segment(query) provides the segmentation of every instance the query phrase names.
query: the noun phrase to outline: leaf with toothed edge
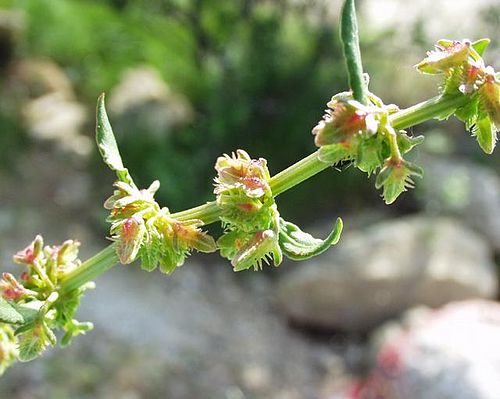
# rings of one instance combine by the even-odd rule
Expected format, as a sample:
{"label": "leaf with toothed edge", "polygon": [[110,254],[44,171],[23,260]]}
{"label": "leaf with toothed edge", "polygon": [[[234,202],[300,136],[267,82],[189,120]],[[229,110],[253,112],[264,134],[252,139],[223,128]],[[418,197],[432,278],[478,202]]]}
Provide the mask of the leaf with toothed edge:
{"label": "leaf with toothed edge", "polygon": [[309,234],[302,231],[299,227],[294,224],[281,219],[280,220],[280,224],[279,243],[284,255],[293,260],[304,260],[318,255],[324,252],[331,246],[337,244],[340,238],[343,227],[342,219],[338,218],[335,223],[334,230],[323,240],[315,238]]}
{"label": "leaf with toothed edge", "polygon": [[495,127],[491,121],[487,116],[476,121],[475,125],[472,128],[472,133],[476,138],[478,143],[483,151],[488,154],[492,153],[495,147],[497,139],[497,136]]}

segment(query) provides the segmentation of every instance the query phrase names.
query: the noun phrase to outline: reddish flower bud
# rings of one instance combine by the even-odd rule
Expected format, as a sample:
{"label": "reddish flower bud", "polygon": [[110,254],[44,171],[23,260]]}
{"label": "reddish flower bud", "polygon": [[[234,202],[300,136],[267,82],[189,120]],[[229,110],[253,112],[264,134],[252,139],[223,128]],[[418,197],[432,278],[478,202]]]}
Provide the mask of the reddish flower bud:
{"label": "reddish flower bud", "polygon": [[122,264],[128,264],[133,262],[136,258],[145,236],[146,230],[143,220],[138,218],[130,217],[120,224],[120,228],[117,235],[113,237],[117,242],[117,252],[119,259]]}
{"label": "reddish flower bud", "polygon": [[343,143],[346,146],[358,134],[365,132],[373,134],[378,130],[378,122],[375,116],[377,110],[367,107],[356,101],[347,99],[334,97],[328,104],[329,108],[321,121],[313,128],[312,132],[315,137],[315,144],[319,147],[327,145]]}
{"label": "reddish flower bud", "polygon": [[13,262],[20,264],[33,264],[36,259],[42,254],[43,244],[43,239],[41,235],[37,235],[35,239],[29,246],[22,250],[16,253],[13,257]]}
{"label": "reddish flower bud", "polygon": [[0,293],[5,299],[17,301],[31,292],[31,291],[25,289],[25,287],[20,284],[11,273],[2,273],[2,280],[0,280]]}
{"label": "reddish flower bud", "polygon": [[265,159],[252,160],[244,150],[237,150],[236,154],[233,153],[232,156],[225,154],[217,159],[215,168],[219,175],[215,178],[216,186],[213,192],[217,195],[234,188],[243,190],[248,197],[259,198],[265,195],[271,195],[271,191],[268,182],[270,176],[267,167],[267,163]]}

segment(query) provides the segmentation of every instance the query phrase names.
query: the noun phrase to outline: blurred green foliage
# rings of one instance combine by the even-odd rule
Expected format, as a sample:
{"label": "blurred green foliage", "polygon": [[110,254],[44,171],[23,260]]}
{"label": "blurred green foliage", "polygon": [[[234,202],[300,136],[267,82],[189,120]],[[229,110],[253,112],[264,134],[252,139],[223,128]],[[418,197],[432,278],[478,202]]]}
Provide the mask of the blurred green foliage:
{"label": "blurred green foliage", "polygon": [[[15,10],[23,14],[25,26],[14,48],[14,59],[50,59],[61,67],[70,80],[78,101],[84,102],[91,116],[97,96],[103,91],[110,92],[130,68],[147,65],[156,69],[173,93],[183,94],[193,111],[189,122],[167,127],[159,134],[152,134],[147,124],[132,118],[121,122],[111,114],[111,120],[126,162],[139,184],[146,187],[155,178],[163,183],[157,195],[161,203],[176,211],[213,199],[212,191],[213,165],[217,156],[243,147],[251,156],[268,158],[270,171],[274,174],[315,150],[310,130],[320,118],[326,103],[333,94],[346,89],[347,84],[338,35],[337,16],[331,14],[341,6],[327,1],[213,0],[0,0],[0,8]],[[350,169],[342,173],[323,173],[279,198],[281,213],[300,219],[305,204],[330,214],[335,209],[364,207],[368,203],[381,204],[376,193],[363,175]],[[374,78],[374,86],[378,88],[377,76],[394,76],[394,56],[404,59],[404,55],[393,54],[385,47],[390,32],[374,32],[361,20],[362,48],[366,69]],[[22,126],[7,108],[0,107],[0,146],[12,148],[11,155],[27,143],[20,133]],[[429,48],[421,19],[410,30],[415,44]],[[101,180],[103,167],[96,152],[91,164],[97,181]],[[490,12],[483,16],[491,26],[496,26],[496,13]],[[89,117],[87,134],[92,135],[92,121]],[[392,86],[386,90],[391,97]]]}
{"label": "blurred green foliage", "polygon": [[[100,92],[109,90],[118,83],[127,68],[145,64],[155,67],[173,90],[186,96],[195,111],[193,120],[189,124],[166,131],[159,135],[152,135],[136,124],[122,125],[117,133],[126,163],[144,186],[157,177],[163,183],[159,193],[162,202],[177,211],[211,198],[214,159],[222,153],[244,147],[252,156],[269,158],[271,172],[275,173],[314,150],[310,131],[319,118],[325,103],[333,93],[346,89],[345,73],[337,36],[336,18],[328,14],[324,3],[306,4],[257,0],[169,0],[120,1],[60,0],[10,0],[7,5],[26,14],[26,30],[17,50],[17,57],[47,57],[63,67],[73,84],[78,97],[90,106]],[[295,195],[298,200],[305,199],[310,193],[308,187]],[[331,177],[323,181],[331,188],[338,183]]]}

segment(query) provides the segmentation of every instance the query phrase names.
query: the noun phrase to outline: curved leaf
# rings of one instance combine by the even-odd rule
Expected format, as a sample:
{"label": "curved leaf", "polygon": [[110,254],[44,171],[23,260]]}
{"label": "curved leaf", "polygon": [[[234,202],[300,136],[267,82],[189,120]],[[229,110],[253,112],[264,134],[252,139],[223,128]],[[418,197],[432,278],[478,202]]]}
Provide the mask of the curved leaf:
{"label": "curved leaf", "polygon": [[323,240],[315,238],[309,234],[302,231],[299,227],[294,224],[281,219],[280,220],[280,224],[279,243],[284,255],[293,260],[305,260],[320,254],[328,249],[329,247],[338,243],[343,227],[343,223],[341,219],[337,218],[333,231]]}

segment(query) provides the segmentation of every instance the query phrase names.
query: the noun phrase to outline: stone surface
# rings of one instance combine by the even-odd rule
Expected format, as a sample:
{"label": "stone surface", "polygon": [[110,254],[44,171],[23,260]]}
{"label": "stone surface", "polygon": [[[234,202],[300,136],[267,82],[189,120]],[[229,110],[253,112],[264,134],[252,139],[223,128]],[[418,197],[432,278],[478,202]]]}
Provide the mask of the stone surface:
{"label": "stone surface", "polygon": [[418,187],[419,197],[423,206],[433,213],[446,214],[460,217],[463,221],[486,237],[496,251],[500,253],[500,178],[495,171],[462,159],[427,157],[422,157],[421,162],[426,171],[426,176]]}
{"label": "stone surface", "polygon": [[138,130],[157,136],[164,135],[176,127],[190,122],[193,118],[194,112],[190,103],[186,97],[179,93],[172,90],[163,79],[158,70],[146,65],[139,65],[126,71],[118,85],[113,88],[109,96],[109,110],[114,118],[115,131],[136,135]]}
{"label": "stone surface", "polygon": [[[170,276],[134,270],[130,267],[118,266],[99,278],[96,289],[85,294],[78,316],[78,320],[91,320],[96,327],[93,331],[75,340],[71,347],[63,350],[51,348],[42,360],[14,366],[3,378],[0,387],[0,398],[20,399],[24,398],[43,399],[52,397],[85,397],[115,399],[132,396],[138,398],[213,399],[226,398],[317,399],[318,387],[327,369],[334,368],[344,370],[341,350],[326,344],[309,340],[289,329],[285,321],[269,306],[273,290],[273,282],[261,273],[235,274],[229,264],[201,265],[191,258],[185,265]],[[24,382],[22,390],[16,390],[20,380]],[[349,342],[343,341],[342,348],[350,347]]]}
{"label": "stone surface", "polygon": [[54,143],[64,152],[84,158],[91,154],[93,146],[91,138],[86,135],[86,124],[89,120],[86,107],[76,98],[71,81],[65,71],[57,64],[49,60],[29,59],[14,61],[6,81],[6,92],[14,112],[20,114],[26,129],[32,137],[38,140]]}
{"label": "stone surface", "polygon": [[407,325],[399,328],[393,326],[380,335],[381,343],[376,360],[376,364],[369,378],[362,384],[357,384],[358,389],[348,397],[352,399],[373,399],[377,398],[392,399],[496,399],[500,390],[500,347],[497,340],[500,335],[500,304],[495,302],[476,300],[452,303],[436,311],[422,314],[418,317],[412,316]]}
{"label": "stone surface", "polygon": [[417,216],[378,224],[358,233],[351,232],[348,239],[342,240],[337,247],[286,275],[280,283],[277,298],[278,305],[290,319],[298,323],[320,328],[353,331],[367,331],[387,319],[396,316],[406,309],[419,304],[439,306],[451,301],[477,297],[491,298],[497,293],[497,277],[489,248],[481,238],[458,222],[451,219],[421,217]]}

